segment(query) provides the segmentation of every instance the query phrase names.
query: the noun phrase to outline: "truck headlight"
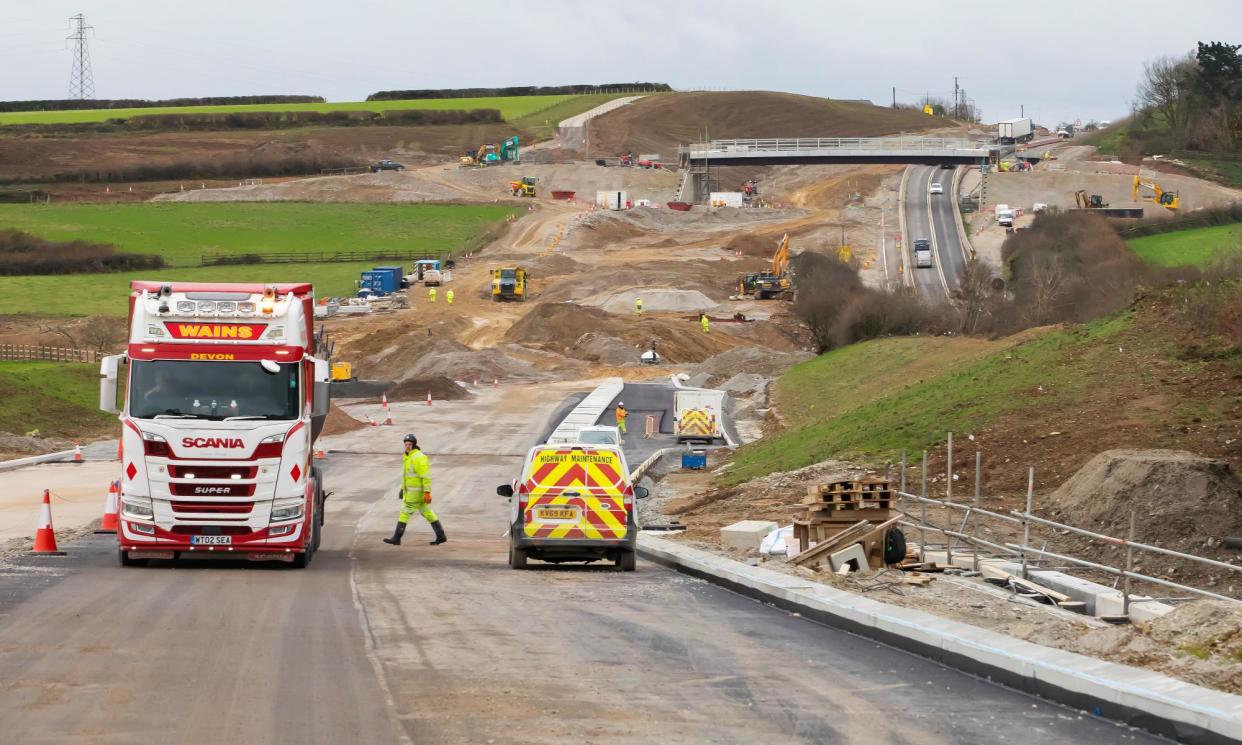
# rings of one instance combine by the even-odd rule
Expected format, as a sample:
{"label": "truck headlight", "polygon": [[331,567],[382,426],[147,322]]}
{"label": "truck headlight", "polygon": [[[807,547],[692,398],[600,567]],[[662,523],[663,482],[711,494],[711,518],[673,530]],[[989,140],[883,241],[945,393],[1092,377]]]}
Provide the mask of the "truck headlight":
{"label": "truck headlight", "polygon": [[297,518],[301,516],[303,511],[303,504],[298,504],[290,506],[278,508],[272,510],[270,519],[274,521],[279,520],[288,520]]}
{"label": "truck headlight", "polygon": [[143,502],[133,501],[129,498],[125,498],[123,501],[124,512],[129,516],[148,519],[153,519],[153,507],[149,501]]}

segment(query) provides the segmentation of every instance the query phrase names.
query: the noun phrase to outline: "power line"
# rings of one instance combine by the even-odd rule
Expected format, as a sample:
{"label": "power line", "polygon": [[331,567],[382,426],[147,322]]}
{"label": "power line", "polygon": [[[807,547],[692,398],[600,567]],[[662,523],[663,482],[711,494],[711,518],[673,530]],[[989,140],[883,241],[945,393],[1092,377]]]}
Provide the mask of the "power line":
{"label": "power line", "polygon": [[69,92],[69,99],[86,100],[92,100],[95,96],[94,82],[86,36],[86,31],[94,28],[86,24],[84,15],[80,13],[70,18],[76,25],[74,32],[65,39],[75,41],[73,65],[71,72]]}

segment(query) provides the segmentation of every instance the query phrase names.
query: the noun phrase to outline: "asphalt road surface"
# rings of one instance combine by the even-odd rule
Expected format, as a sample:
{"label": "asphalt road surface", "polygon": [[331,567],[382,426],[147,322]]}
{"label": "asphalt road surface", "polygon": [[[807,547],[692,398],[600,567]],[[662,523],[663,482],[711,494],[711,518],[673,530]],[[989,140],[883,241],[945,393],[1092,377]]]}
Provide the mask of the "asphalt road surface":
{"label": "asphalt road surface", "polygon": [[[0,566],[0,740],[24,745],[133,742],[323,744],[358,743],[918,743],[1103,743],[1160,741],[809,621],[643,561],[633,574],[597,567],[543,565],[518,573],[505,565],[509,505],[493,488],[510,481],[548,418],[574,387],[544,385],[485,389],[472,401],[393,405],[397,426],[368,428],[332,438],[323,468],[331,495],[323,548],[308,570],[237,563],[118,567],[111,537],[93,536],[71,545],[69,557]],[[414,430],[432,459],[434,506],[448,531],[448,544],[429,547],[430,529],[416,516],[400,548],[381,543],[396,522],[400,435]]]}
{"label": "asphalt road surface", "polygon": [[[957,231],[954,213],[956,201],[952,192],[953,170],[930,166],[910,166],[904,208],[906,212],[906,230],[909,235],[905,237],[906,265],[911,268],[915,285],[925,298],[939,298],[959,286],[959,276],[965,265],[965,251]],[[914,261],[913,244],[917,239],[927,239],[932,243],[934,267],[930,268],[917,268]],[[930,183],[940,183],[944,193],[935,195],[929,193]]]}

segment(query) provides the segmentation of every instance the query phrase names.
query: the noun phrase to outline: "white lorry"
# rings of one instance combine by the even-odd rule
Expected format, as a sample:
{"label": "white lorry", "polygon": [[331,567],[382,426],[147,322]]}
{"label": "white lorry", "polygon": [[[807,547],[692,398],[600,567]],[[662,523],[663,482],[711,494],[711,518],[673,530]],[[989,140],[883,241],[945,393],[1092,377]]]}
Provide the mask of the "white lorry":
{"label": "white lorry", "polygon": [[1033,139],[1034,133],[1031,118],[1016,118],[1002,121],[998,123],[998,139],[1001,144],[1010,145],[1029,141]]}
{"label": "white lorry", "polygon": [[700,389],[679,389],[674,392],[675,435],[679,441],[695,440],[710,441],[723,437],[722,427],[723,419],[724,391]]}

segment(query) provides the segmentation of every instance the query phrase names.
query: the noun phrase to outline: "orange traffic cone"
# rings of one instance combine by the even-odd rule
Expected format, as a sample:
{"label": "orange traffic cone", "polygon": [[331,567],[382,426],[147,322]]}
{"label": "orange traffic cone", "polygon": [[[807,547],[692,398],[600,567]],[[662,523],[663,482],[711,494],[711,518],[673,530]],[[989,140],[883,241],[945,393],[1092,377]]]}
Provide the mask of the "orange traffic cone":
{"label": "orange traffic cone", "polygon": [[65,552],[58,550],[53,529],[50,501],[50,490],[44,489],[39,525],[31,554],[48,555],[65,555]]}
{"label": "orange traffic cone", "polygon": [[382,425],[392,426],[393,422],[389,405],[386,397],[386,393],[382,393],[382,405],[385,415],[385,419]]}
{"label": "orange traffic cone", "polygon": [[111,481],[109,486],[105,504],[105,511],[102,518],[100,528],[94,533],[116,533],[118,529],[119,517],[118,481]]}
{"label": "orange traffic cone", "polygon": [[426,403],[427,406],[432,406],[432,395],[429,389],[427,396]]}
{"label": "orange traffic cone", "polygon": [[83,462],[83,457],[80,442],[75,441],[75,446],[73,455],[72,462],[79,464]]}
{"label": "orange traffic cone", "polygon": [[321,460],[326,459],[326,453],[323,449],[319,449],[314,451],[314,458],[317,460]]}
{"label": "orange traffic cone", "polygon": [[374,421],[369,415],[364,415],[366,418],[369,425],[373,427],[378,426],[378,422]]}

